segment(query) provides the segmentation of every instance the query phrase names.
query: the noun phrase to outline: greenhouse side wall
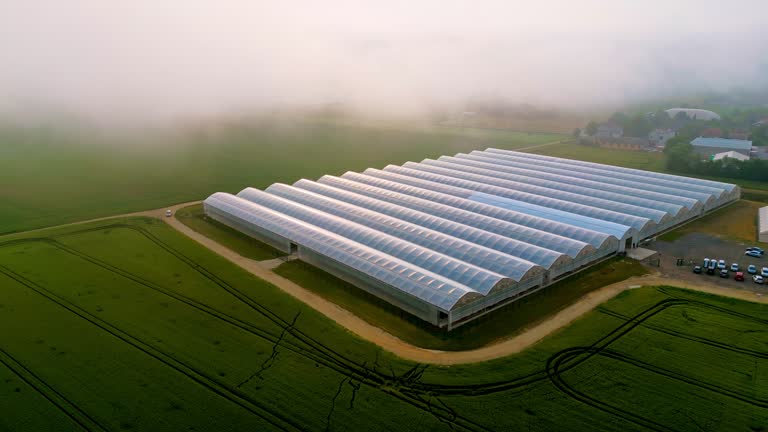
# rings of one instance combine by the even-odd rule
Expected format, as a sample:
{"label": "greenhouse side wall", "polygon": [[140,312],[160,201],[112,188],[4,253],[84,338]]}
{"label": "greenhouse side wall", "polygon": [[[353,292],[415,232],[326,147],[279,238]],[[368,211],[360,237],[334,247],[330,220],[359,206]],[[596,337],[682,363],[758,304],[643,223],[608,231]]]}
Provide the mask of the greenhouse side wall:
{"label": "greenhouse side wall", "polygon": [[328,257],[317,253],[299,244],[298,255],[301,260],[337,277],[411,314],[436,326],[440,324],[439,320],[440,312],[438,308],[380,281],[351,268]]}
{"label": "greenhouse side wall", "polygon": [[206,215],[219,222],[256,239],[286,253],[291,253],[291,244],[290,240],[275,233],[252,224],[246,224],[231,217],[226,213],[204,203],[204,211]]}

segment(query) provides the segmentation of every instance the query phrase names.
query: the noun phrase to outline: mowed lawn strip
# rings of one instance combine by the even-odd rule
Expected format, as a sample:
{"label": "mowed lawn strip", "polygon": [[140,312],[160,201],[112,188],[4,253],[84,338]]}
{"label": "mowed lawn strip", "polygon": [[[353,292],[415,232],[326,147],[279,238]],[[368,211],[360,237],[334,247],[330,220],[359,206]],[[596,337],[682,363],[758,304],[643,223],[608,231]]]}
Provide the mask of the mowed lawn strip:
{"label": "mowed lawn strip", "polygon": [[674,230],[660,236],[658,240],[667,241],[674,241],[690,233],[704,233],[729,240],[759,244],[757,240],[757,225],[758,209],[766,205],[764,203],[742,200],[736,202]]}
{"label": "mowed lawn strip", "polygon": [[214,220],[205,215],[202,204],[197,204],[177,210],[175,216],[178,220],[195,231],[207,237],[228,248],[238,252],[242,256],[255,260],[266,260],[278,257],[285,256],[286,254],[264,243],[244,235],[238,231]]}
{"label": "mowed lawn strip", "polygon": [[646,273],[645,269],[633,259],[612,259],[488,314],[449,332],[435,328],[404,312],[398,308],[340,279],[306,263],[297,260],[282,264],[274,271],[284,277],[350,311],[372,324],[412,344],[423,348],[456,351],[478,348],[519,333],[526,328],[548,318],[591,291],[606,285]]}

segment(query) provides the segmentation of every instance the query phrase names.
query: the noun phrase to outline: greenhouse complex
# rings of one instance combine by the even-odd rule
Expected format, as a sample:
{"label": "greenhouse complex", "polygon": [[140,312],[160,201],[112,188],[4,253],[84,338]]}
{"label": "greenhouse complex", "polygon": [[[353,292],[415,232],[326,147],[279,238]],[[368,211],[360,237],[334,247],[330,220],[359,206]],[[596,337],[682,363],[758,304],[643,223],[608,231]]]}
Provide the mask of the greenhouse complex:
{"label": "greenhouse complex", "polygon": [[236,195],[216,192],[204,201],[206,215],[334,275],[430,323],[449,330],[544,287],[580,269],[621,252],[652,236],[740,198],[740,188],[731,184],[498,149],[489,149],[377,169],[368,169],[361,173],[349,172],[341,176],[325,176],[316,181],[301,179],[292,185],[275,184],[262,191],[248,187]]}

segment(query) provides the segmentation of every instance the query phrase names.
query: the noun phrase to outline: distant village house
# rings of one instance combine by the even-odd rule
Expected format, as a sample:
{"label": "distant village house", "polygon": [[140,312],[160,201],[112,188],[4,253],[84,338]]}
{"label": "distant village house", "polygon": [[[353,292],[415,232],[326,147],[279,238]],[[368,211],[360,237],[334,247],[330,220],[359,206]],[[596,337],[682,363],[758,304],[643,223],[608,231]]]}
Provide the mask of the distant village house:
{"label": "distant village house", "polygon": [[720,153],[733,152],[739,153],[749,158],[752,147],[752,142],[747,140],[716,138],[699,137],[690,142],[695,152],[704,158],[709,159]]}
{"label": "distant village house", "polygon": [[678,134],[672,129],[655,129],[649,133],[648,140],[651,145],[662,148],[666,146],[667,141],[676,136]]}

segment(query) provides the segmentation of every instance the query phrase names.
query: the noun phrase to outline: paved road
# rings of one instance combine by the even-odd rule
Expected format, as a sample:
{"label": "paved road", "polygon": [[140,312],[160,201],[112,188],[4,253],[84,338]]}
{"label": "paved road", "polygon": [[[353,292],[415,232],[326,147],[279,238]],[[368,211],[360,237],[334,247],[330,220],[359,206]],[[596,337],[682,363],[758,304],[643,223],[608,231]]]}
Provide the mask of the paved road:
{"label": "paved road", "polygon": [[[173,228],[254,275],[269,282],[318,311],[361,338],[376,344],[402,358],[422,363],[449,365],[486,361],[518,353],[542,340],[623,291],[641,286],[669,285],[761,303],[768,303],[768,297],[742,290],[728,289],[709,283],[706,279],[694,282],[657,275],[636,277],[595,290],[553,316],[543,320],[515,336],[479,349],[454,352],[424,349],[408,343],[385,331],[368,323],[350,312],[283,277],[271,271],[275,264],[274,259],[260,262],[243,257],[234,251],[194,231],[175,218],[175,212],[181,208],[198,202],[192,202],[159,209],[112,217],[139,216],[157,217]],[[172,209],[174,217],[164,217],[165,209]],[[102,218],[78,223],[109,219]]]}

